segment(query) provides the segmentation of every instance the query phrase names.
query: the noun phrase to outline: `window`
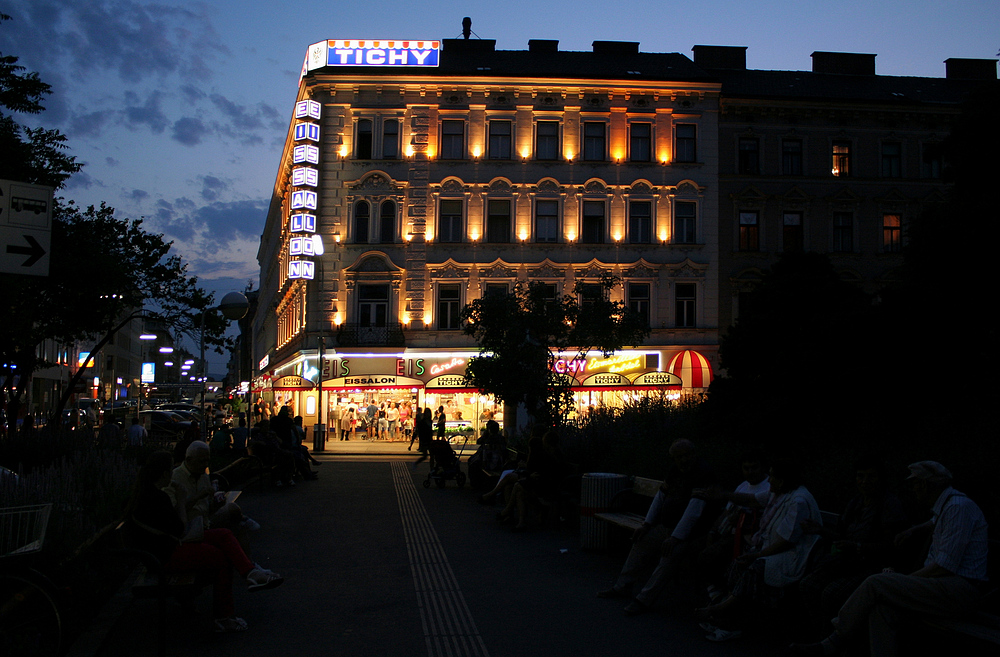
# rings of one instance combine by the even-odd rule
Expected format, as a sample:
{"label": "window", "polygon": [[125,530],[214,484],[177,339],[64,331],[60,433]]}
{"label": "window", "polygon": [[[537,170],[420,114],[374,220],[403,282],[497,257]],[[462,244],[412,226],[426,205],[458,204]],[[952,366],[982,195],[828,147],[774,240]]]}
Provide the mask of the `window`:
{"label": "window", "polygon": [[832,167],[831,172],[833,176],[842,177],[846,177],[851,175],[851,142],[844,140],[837,140],[832,143]]}
{"label": "window", "polygon": [[559,160],[559,123],[556,121],[538,121],[536,125],[536,141],[535,156],[537,160]]}
{"label": "window", "polygon": [[756,175],[760,173],[759,160],[759,140],[756,138],[740,138],[738,148],[738,173],[745,175]]}
{"label": "window", "polygon": [[696,284],[675,284],[675,326],[683,328],[696,327]]}
{"label": "window", "polygon": [[759,251],[759,213],[755,211],[751,212],[739,212],[739,251]]}
{"label": "window", "polygon": [[462,200],[441,200],[439,206],[438,241],[448,243],[462,242],[463,238],[464,227],[463,214],[464,204]]}
{"label": "window", "polygon": [[389,315],[389,284],[369,285],[358,285],[358,324],[363,327],[383,327],[387,325],[387,319]]}
{"label": "window", "polygon": [[900,252],[902,248],[901,215],[897,214],[883,214],[883,252],[890,253],[896,253]]}
{"label": "window", "polygon": [[592,244],[600,244],[604,243],[605,228],[605,211],[606,205],[604,201],[583,201],[583,213],[580,240],[581,238],[581,243]]}
{"label": "window", "polygon": [[464,120],[445,119],[441,123],[441,140],[440,157],[443,159],[465,159],[466,155],[465,146],[465,124]]}
{"label": "window", "polygon": [[538,282],[531,285],[538,289],[541,297],[545,301],[550,302],[554,302],[557,300],[558,288],[556,284],[552,283],[544,283]]}
{"label": "window", "polygon": [[901,143],[897,142],[882,142],[882,148],[881,167],[882,177],[893,178],[901,177],[902,156],[901,149]]}
{"label": "window", "polygon": [[801,212],[787,212],[783,214],[783,221],[782,242],[784,251],[802,252],[804,243],[803,223],[802,218],[803,216]]}
{"label": "window", "polygon": [[697,162],[697,157],[696,138],[697,134],[696,125],[692,124],[678,124],[676,127],[675,150],[675,155],[674,159],[676,162],[689,163]]}
{"label": "window", "polygon": [[489,150],[488,157],[491,159],[511,159],[511,121],[507,120],[493,120],[489,122]]}
{"label": "window", "polygon": [[357,132],[356,155],[357,159],[372,159],[373,155],[373,122],[369,119],[363,119],[358,121],[357,126]]}
{"label": "window", "polygon": [[382,159],[397,159],[399,156],[399,121],[395,119],[386,119],[383,123]]}
{"label": "window", "polygon": [[583,132],[584,138],[583,159],[586,161],[604,161],[606,158],[606,124],[602,122],[584,122],[584,128]]}
{"label": "window", "polygon": [[380,207],[379,241],[382,243],[394,243],[396,234],[396,204],[392,201],[383,201]]}
{"label": "window", "polygon": [[833,212],[833,251],[845,253],[853,251],[853,215],[849,212]]}
{"label": "window", "polygon": [[460,328],[460,312],[461,308],[460,299],[460,285],[456,284],[448,284],[444,285],[439,285],[438,290],[437,328],[440,330],[456,330]]}
{"label": "window", "polygon": [[580,285],[579,300],[581,309],[586,310],[592,309],[595,304],[603,300],[604,288],[601,284],[587,283]]}
{"label": "window", "polygon": [[651,242],[652,232],[652,203],[649,201],[633,201],[629,203],[629,233],[628,238],[630,243],[635,244],[647,244]]}
{"label": "window", "polygon": [[511,202],[508,200],[488,200],[488,207],[485,241],[489,243],[509,243],[511,231]]}
{"label": "window", "polygon": [[628,306],[631,311],[644,319],[645,322],[648,326],[650,318],[650,287],[648,283],[629,283],[627,287],[628,302]]}
{"label": "window", "polygon": [[487,283],[484,287],[484,297],[505,297],[508,293],[508,285],[505,283]]}
{"label": "window", "polygon": [[782,139],[782,171],[783,175],[803,175],[803,144],[801,139]]}
{"label": "window", "polygon": [[928,143],[923,145],[921,173],[922,177],[927,178],[941,178],[943,167],[943,148],[941,143]]}
{"label": "window", "polygon": [[370,212],[370,207],[368,203],[364,201],[360,201],[355,205],[354,220],[354,233],[353,237],[355,243],[369,243]]}
{"label": "window", "polygon": [[631,161],[638,162],[648,162],[652,160],[652,124],[645,122],[637,122],[630,125],[630,143],[629,156]]}
{"label": "window", "polygon": [[535,204],[535,242],[558,242],[558,222],[559,203],[555,200],[537,200]]}
{"label": "window", "polygon": [[678,243],[691,244],[696,242],[696,202],[678,201],[675,205],[674,232],[674,237],[673,242]]}

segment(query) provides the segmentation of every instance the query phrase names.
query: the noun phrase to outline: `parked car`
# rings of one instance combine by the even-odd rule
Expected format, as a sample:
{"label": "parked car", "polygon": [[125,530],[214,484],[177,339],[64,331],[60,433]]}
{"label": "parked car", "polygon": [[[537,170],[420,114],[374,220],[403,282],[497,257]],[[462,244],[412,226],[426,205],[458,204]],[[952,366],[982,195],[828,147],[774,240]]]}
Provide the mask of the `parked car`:
{"label": "parked car", "polygon": [[139,411],[140,421],[146,426],[151,440],[171,442],[179,439],[192,423],[185,420],[180,416],[169,411],[157,410]]}

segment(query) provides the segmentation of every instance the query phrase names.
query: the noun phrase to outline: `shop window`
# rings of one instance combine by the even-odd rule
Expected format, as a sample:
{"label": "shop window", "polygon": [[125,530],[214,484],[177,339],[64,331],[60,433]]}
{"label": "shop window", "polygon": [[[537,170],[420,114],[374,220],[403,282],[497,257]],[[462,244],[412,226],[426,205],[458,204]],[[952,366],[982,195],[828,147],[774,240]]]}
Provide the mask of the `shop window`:
{"label": "shop window", "polygon": [[369,203],[365,201],[360,201],[355,204],[353,240],[356,243],[369,243],[370,213],[371,212]]}
{"label": "shop window", "polygon": [[674,161],[682,163],[693,163],[697,162],[697,126],[693,124],[677,124],[675,134],[675,154]]}
{"label": "shop window", "polygon": [[696,242],[696,202],[677,201],[675,205],[674,222],[674,234],[673,243],[691,244]]}
{"label": "shop window", "polygon": [[396,236],[396,205],[394,201],[382,201],[380,208],[379,239],[381,243],[394,243]]}
{"label": "shop window", "polygon": [[685,328],[692,328],[696,326],[696,284],[675,284],[675,323],[676,327]]}
{"label": "shop window", "polygon": [[558,241],[559,217],[559,202],[555,200],[537,200],[535,203],[535,241],[553,243]]}
{"label": "shop window", "polygon": [[648,162],[652,160],[652,124],[647,122],[635,122],[630,125],[630,130],[629,157],[632,162]]}
{"label": "shop window", "polygon": [[628,305],[629,309],[638,316],[642,317],[648,326],[650,319],[650,285],[647,283],[628,283],[627,287]]}
{"label": "shop window", "polygon": [[782,174],[787,175],[798,176],[803,175],[803,143],[801,139],[782,139]]}
{"label": "shop window", "polygon": [[881,167],[882,177],[889,178],[896,178],[901,177],[902,155],[902,147],[900,142],[882,142]]}
{"label": "shop window", "polygon": [[511,202],[508,200],[488,200],[488,208],[485,241],[488,243],[509,243],[511,240]]}
{"label": "shop window", "polygon": [[550,161],[559,159],[559,121],[538,121],[536,125],[536,139],[535,158],[538,160],[545,160]]}
{"label": "shop window", "polygon": [[652,240],[652,203],[649,201],[631,201],[629,204],[629,233],[628,238],[630,243],[635,244],[649,244]]}
{"label": "shop window", "polygon": [[491,159],[511,159],[511,145],[512,125],[510,120],[491,120],[489,123],[489,150],[488,157]]}
{"label": "shop window", "polygon": [[461,307],[460,298],[461,294],[460,285],[456,284],[438,285],[438,304],[437,321],[439,330],[456,330],[460,328],[460,315]]}
{"label": "shop window", "polygon": [[832,151],[831,155],[832,161],[832,167],[831,172],[833,176],[840,177],[847,177],[851,175],[851,145],[850,141],[844,140],[835,140],[832,144]]}
{"label": "shop window", "polygon": [[899,253],[902,249],[902,238],[901,215],[897,214],[883,214],[883,238],[882,251],[888,253]]}
{"label": "shop window", "polygon": [[738,173],[745,175],[758,175],[760,172],[759,159],[759,139],[755,138],[740,138],[738,145]]}
{"label": "shop window", "polygon": [[583,212],[580,241],[585,244],[603,244],[605,241],[605,215],[606,205],[605,201],[583,201]]}
{"label": "shop window", "polygon": [[438,241],[445,243],[455,243],[463,241],[464,229],[464,204],[462,200],[448,200],[442,199],[439,204]]}
{"label": "shop window", "polygon": [[389,284],[367,284],[358,286],[358,324],[362,327],[386,327],[389,314]]}
{"label": "shop window", "polygon": [[739,251],[759,251],[759,213],[755,211],[739,213]]}
{"label": "shop window", "polygon": [[787,212],[783,214],[783,223],[782,240],[783,250],[787,252],[802,252],[804,244],[803,217],[802,212]]}
{"label": "shop window", "polygon": [[606,161],[606,130],[607,126],[604,122],[592,121],[588,121],[583,123],[583,159],[586,161]]}
{"label": "shop window", "polygon": [[386,119],[383,123],[382,156],[385,159],[397,159],[399,156],[399,131],[400,122],[395,119]]}
{"label": "shop window", "polygon": [[370,119],[362,119],[357,122],[356,151],[356,159],[372,159],[373,155],[373,121]]}
{"label": "shop window", "polygon": [[853,214],[849,212],[833,212],[833,252],[848,253],[853,251]]}
{"label": "shop window", "polygon": [[937,179],[942,177],[943,165],[943,148],[941,143],[928,143],[923,144],[922,153],[921,174],[923,178],[928,178]]}
{"label": "shop window", "polygon": [[440,159],[466,159],[465,138],[465,120],[446,119],[441,121],[441,132],[440,155]]}

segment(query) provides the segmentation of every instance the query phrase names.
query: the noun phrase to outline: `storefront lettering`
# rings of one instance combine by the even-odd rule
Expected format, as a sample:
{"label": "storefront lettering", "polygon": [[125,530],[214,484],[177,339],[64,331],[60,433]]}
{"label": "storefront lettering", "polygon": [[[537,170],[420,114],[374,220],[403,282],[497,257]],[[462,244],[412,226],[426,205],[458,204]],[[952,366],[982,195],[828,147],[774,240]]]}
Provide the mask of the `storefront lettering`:
{"label": "storefront lettering", "polygon": [[617,384],[621,382],[621,378],[616,375],[605,375],[601,376],[596,376],[593,380],[595,384],[602,385],[612,385]]}
{"label": "storefront lettering", "polygon": [[424,358],[419,358],[417,359],[396,359],[396,373],[400,376],[419,376],[424,374],[425,370],[423,364]]}
{"label": "storefront lettering", "polygon": [[460,365],[465,364],[465,360],[460,358],[454,357],[447,363],[432,365],[429,372],[433,375],[436,375],[449,370]]}
{"label": "storefront lettering", "polygon": [[623,354],[619,355],[614,355],[608,358],[591,358],[588,365],[590,371],[599,370],[603,369],[607,371],[617,373],[630,371],[642,368],[644,360],[643,355],[639,354]]}
{"label": "storefront lettering", "polygon": [[587,362],[582,359],[574,359],[570,360],[560,359],[553,364],[553,369],[556,373],[563,374],[583,374],[587,369]]}
{"label": "storefront lettering", "polygon": [[322,376],[324,380],[338,376],[348,376],[350,373],[350,369],[348,366],[348,359],[344,359],[340,361],[333,359],[328,360],[324,358],[323,371]]}
{"label": "storefront lettering", "polygon": [[355,385],[394,385],[398,379],[394,376],[359,376],[357,377],[345,378],[344,385],[350,386]]}

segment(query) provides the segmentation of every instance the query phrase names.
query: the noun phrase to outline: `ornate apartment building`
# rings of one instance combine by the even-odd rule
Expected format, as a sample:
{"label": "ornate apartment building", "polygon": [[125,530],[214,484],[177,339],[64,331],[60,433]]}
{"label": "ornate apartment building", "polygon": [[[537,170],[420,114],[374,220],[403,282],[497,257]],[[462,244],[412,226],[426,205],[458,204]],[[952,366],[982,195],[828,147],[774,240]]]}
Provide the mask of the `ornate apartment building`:
{"label": "ornate apartment building", "polygon": [[260,246],[261,288],[253,329],[256,396],[292,405],[310,423],[333,423],[343,408],[388,400],[447,407],[457,425],[489,415],[491,402],[464,388],[460,374],[476,346],[460,329],[459,311],[484,294],[506,293],[516,281],[544,283],[555,298],[614,273],[624,282],[613,294],[649,319],[651,334],[644,345],[612,356],[558,364],[573,378],[579,409],[657,390],[704,389],[712,378],[720,332],[733,322],[752,284],[783,251],[801,249],[830,253],[842,275],[873,289],[893,275],[909,218],[943,195],[941,144],[970,87],[997,74],[993,60],[949,60],[946,79],[876,77],[873,54],[813,53],[813,72],[747,71],[744,48],[695,46],[693,60],[679,53],[641,53],[638,43],[597,41],[590,52],[560,52],[557,41],[531,40],[524,51],[497,51],[493,40],[326,41],[309,48]]}

